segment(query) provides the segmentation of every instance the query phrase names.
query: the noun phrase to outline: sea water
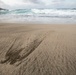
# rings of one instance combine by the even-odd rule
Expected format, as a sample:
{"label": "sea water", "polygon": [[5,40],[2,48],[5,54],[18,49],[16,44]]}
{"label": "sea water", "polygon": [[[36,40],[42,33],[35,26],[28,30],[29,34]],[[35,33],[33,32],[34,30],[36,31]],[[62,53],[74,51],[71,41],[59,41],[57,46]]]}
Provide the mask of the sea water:
{"label": "sea water", "polygon": [[0,10],[0,22],[6,22],[11,23],[9,22],[16,23],[14,22],[19,23],[40,23],[43,24],[41,23],[46,24],[76,24],[76,9],[74,8],[69,9],[71,8],[66,8],[58,9],[60,8],[56,9],[22,9],[8,10]]}

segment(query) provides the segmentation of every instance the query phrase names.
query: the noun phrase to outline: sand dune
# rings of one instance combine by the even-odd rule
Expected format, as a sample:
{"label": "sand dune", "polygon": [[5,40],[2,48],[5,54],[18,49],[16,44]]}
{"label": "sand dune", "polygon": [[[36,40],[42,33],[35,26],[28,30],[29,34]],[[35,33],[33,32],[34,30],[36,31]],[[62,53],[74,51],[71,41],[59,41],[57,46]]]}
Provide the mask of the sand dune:
{"label": "sand dune", "polygon": [[39,25],[27,24],[29,25],[21,24],[0,24],[0,75],[76,75],[76,25]]}

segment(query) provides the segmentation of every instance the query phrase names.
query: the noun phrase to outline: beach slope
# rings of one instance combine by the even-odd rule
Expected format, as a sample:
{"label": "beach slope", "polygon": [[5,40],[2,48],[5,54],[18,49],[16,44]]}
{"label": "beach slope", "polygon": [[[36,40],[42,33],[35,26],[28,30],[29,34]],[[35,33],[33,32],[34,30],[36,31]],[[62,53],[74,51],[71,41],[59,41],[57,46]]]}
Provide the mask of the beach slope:
{"label": "beach slope", "polygon": [[76,25],[44,25],[22,24],[11,24],[3,23],[5,24],[0,24],[0,75],[76,75]]}

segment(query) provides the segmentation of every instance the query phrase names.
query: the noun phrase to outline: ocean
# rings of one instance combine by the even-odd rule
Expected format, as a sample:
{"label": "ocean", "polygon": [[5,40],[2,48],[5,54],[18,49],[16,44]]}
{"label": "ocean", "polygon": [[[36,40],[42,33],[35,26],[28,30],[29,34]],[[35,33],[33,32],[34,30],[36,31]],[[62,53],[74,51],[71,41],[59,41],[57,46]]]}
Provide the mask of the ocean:
{"label": "ocean", "polygon": [[61,8],[63,9],[59,8],[61,9],[57,8],[59,9],[22,9],[8,10],[0,10],[0,23],[4,22],[11,23],[32,23],[47,24],[76,24],[76,9],[74,8],[69,9],[71,8]]}

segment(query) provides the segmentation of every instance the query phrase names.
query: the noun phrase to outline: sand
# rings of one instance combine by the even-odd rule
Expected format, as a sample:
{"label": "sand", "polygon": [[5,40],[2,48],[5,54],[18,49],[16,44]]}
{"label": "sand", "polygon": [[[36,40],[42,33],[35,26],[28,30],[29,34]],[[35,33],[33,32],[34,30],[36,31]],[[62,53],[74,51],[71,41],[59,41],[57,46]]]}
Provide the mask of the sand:
{"label": "sand", "polygon": [[0,75],[76,75],[76,25],[44,25],[22,24],[11,24],[3,23],[5,24],[0,24]]}

